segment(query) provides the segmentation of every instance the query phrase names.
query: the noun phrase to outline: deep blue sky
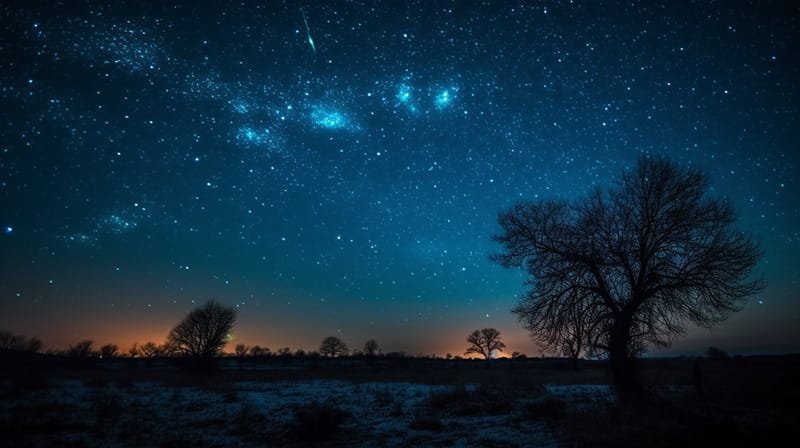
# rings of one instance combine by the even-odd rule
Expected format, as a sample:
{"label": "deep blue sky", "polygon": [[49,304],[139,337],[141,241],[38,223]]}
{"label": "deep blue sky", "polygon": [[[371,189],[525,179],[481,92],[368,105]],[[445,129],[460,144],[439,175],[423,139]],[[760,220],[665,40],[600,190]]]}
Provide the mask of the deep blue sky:
{"label": "deep blue sky", "polygon": [[87,337],[99,343],[159,340],[194,305],[214,297],[239,309],[235,341],[313,350],[324,336],[336,334],[356,348],[372,336],[388,351],[462,353],[468,331],[490,325],[504,332],[510,351],[539,352],[510,312],[523,288],[523,273],[503,269],[489,262],[498,211],[521,199],[579,198],[595,186],[607,186],[642,154],[665,155],[681,164],[699,166],[710,174],[715,195],[729,197],[740,215],[739,226],[761,241],[766,255],[757,268],[770,287],[714,332],[692,330],[672,350],[695,350],[714,344],[731,349],[780,344],[799,345],[800,217],[798,91],[798,5],[763,2],[573,2],[270,2],[246,4],[145,2],[22,2],[0,5],[0,293],[0,328],[44,339],[46,346],[59,348]]}

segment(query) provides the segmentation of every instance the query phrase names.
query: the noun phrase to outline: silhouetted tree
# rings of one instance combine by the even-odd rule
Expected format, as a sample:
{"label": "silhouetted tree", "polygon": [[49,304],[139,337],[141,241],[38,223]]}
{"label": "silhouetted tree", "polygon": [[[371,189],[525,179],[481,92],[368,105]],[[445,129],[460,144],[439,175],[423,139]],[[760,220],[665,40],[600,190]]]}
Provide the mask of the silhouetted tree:
{"label": "silhouetted tree", "polygon": [[750,237],[734,228],[734,214],[728,202],[707,197],[709,183],[706,175],[698,169],[683,169],[666,160],[641,158],[635,168],[625,172],[617,186],[606,193],[597,190],[585,199],[574,203],[555,200],[519,203],[498,216],[502,232],[493,238],[504,247],[493,259],[507,267],[524,266],[530,275],[531,289],[514,310],[527,329],[546,343],[559,340],[557,334],[571,322],[570,316],[576,311],[591,313],[592,350],[601,350],[609,355],[615,389],[623,402],[638,397],[641,391],[634,359],[649,345],[668,345],[676,335],[683,334],[687,322],[706,327],[725,319],[730,312],[738,310],[745,298],[763,288],[763,281],[749,279],[750,272],[761,254]]}
{"label": "silhouetted tree", "polygon": [[7,331],[2,331],[0,334],[0,349],[29,352],[30,353],[37,353],[42,350],[43,344],[41,340],[35,337],[33,337],[27,340],[24,336],[15,334]]}
{"label": "silhouetted tree", "polygon": [[36,337],[31,337],[27,342],[25,346],[25,351],[32,353],[38,353],[42,350],[43,346],[43,342]]}
{"label": "silhouetted tree", "polygon": [[[529,327],[528,329],[532,337],[540,342],[545,350],[565,356],[571,360],[573,369],[578,369],[578,361],[582,354],[589,354],[594,353],[594,342],[600,334],[599,324],[602,320],[597,317],[598,308],[592,307],[590,301],[582,300],[578,297],[572,297],[572,306],[566,307],[563,311],[563,324],[554,331],[543,326]],[[571,293],[577,296],[579,292],[575,291]]]}
{"label": "silhouetted tree", "polygon": [[161,346],[152,341],[148,341],[148,342],[139,347],[139,356],[143,357],[148,358],[160,357],[165,355],[167,350],[165,346]]}
{"label": "silhouetted tree", "polygon": [[119,351],[117,345],[113,344],[107,344],[100,347],[99,353],[102,358],[113,358],[118,356]]}
{"label": "silhouetted tree", "polygon": [[0,334],[0,349],[19,351],[23,351],[25,346],[25,340],[24,336],[14,334],[14,333],[6,331],[2,331]]}
{"label": "silhouetted tree", "polygon": [[278,348],[277,354],[278,356],[287,357],[291,356],[291,349],[288,347],[283,347],[279,349]]}
{"label": "silhouetted tree", "polygon": [[168,337],[168,345],[175,353],[201,360],[209,360],[217,356],[226,344],[236,316],[235,312],[232,308],[223,306],[217,302],[212,300],[201,307],[197,308],[189,313],[170,333]]}
{"label": "silhouetted tree", "polygon": [[380,354],[380,348],[377,342],[373,339],[369,339],[369,340],[365,342],[363,353],[367,356],[374,356]]}
{"label": "silhouetted tree", "polygon": [[263,348],[257,345],[254,345],[250,350],[251,356],[255,357],[259,357],[268,356],[270,353],[270,349],[265,347]]}
{"label": "silhouetted tree", "polygon": [[18,343],[16,341],[16,337],[12,332],[6,331],[0,331],[0,349],[10,350],[14,350],[14,346]]}
{"label": "silhouetted tree", "polygon": [[236,344],[234,351],[234,355],[237,359],[240,370],[243,366],[244,361],[250,352],[250,347],[244,344]]}
{"label": "silhouetted tree", "polygon": [[129,348],[128,353],[128,355],[133,358],[141,356],[139,348],[137,343],[136,342]]}
{"label": "silhouetted tree", "polygon": [[730,358],[729,354],[725,351],[719,347],[711,346],[706,351],[706,356],[710,359],[724,360]]}
{"label": "silhouetted tree", "polygon": [[481,330],[476,330],[467,336],[467,341],[471,344],[465,352],[465,355],[473,353],[480,354],[488,361],[499,352],[503,351],[505,344],[500,340],[501,336],[499,331],[493,328],[485,328]]}
{"label": "silhouetted tree", "polygon": [[93,341],[89,340],[83,340],[74,345],[70,346],[66,354],[70,357],[83,359],[88,358],[94,356],[93,347]]}
{"label": "silhouetted tree", "polygon": [[234,355],[237,357],[242,358],[246,357],[250,351],[250,347],[244,344],[237,344],[235,347],[234,351]]}
{"label": "silhouetted tree", "polygon": [[337,337],[333,336],[329,336],[324,339],[321,344],[319,349],[319,353],[323,356],[331,357],[344,356],[348,354],[348,349],[346,345],[342,340]]}

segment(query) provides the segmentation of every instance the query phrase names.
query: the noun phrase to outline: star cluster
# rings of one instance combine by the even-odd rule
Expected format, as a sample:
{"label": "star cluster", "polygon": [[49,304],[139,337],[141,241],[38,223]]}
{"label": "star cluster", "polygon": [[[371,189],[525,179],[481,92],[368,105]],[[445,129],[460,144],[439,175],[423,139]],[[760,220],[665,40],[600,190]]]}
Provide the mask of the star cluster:
{"label": "star cluster", "polygon": [[[401,3],[274,2],[236,5],[154,2],[23,3],[0,6],[0,163],[1,325],[62,346],[85,336],[104,341],[157,338],[193,304],[213,296],[240,308],[239,338],[264,345],[313,348],[324,335],[338,334],[355,346],[371,337],[412,353],[460,350],[464,335],[476,327],[495,326],[508,335],[510,346],[532,353],[536,350],[509,312],[523,288],[521,273],[504,270],[489,261],[497,211],[521,199],[576,198],[608,184],[641,155],[666,155],[680,163],[700,166],[710,174],[715,193],[729,197],[740,215],[740,226],[762,240],[766,256],[759,269],[771,286],[714,335],[694,331],[687,340],[701,344],[713,337],[738,346],[800,341],[797,303],[800,210],[797,199],[798,151],[798,7],[760,2],[747,5],[591,2],[466,2],[421,0]],[[139,319],[144,327],[118,330],[119,322]]]}

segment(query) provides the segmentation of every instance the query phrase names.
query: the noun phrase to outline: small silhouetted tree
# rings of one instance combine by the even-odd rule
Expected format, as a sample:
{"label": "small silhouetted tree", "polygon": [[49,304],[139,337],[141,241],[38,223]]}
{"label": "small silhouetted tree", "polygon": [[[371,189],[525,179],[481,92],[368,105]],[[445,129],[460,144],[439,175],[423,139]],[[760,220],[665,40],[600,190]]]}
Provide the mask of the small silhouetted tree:
{"label": "small silhouetted tree", "polygon": [[31,337],[25,345],[25,351],[32,353],[39,353],[43,348],[43,343],[40,339],[36,337]]}
{"label": "small silhouetted tree", "polygon": [[250,351],[250,347],[244,344],[237,344],[235,347],[234,351],[234,355],[237,357],[242,358],[246,357],[249,353]]}
{"label": "small silhouetted tree", "polygon": [[368,339],[370,340],[366,341],[363,349],[363,353],[367,356],[374,356],[380,354],[380,348],[377,342],[373,339]]}
{"label": "small silhouetted tree", "polygon": [[114,358],[118,356],[119,352],[118,346],[114,344],[107,344],[100,347],[99,353],[102,358]]}
{"label": "small silhouetted tree", "polygon": [[165,355],[166,350],[165,346],[161,346],[152,341],[148,341],[148,342],[139,347],[138,351],[140,357],[151,358],[160,357]]}
{"label": "small silhouetted tree", "polygon": [[465,352],[465,355],[474,353],[482,355],[488,361],[499,352],[503,351],[506,346],[501,340],[501,336],[499,331],[493,328],[485,328],[480,330],[476,330],[469,334],[466,340],[470,345]]}
{"label": "small silhouetted tree", "polygon": [[270,353],[270,349],[265,347],[261,348],[263,347],[256,345],[250,349],[250,352],[251,356],[255,357],[259,357],[268,356]]}
{"label": "small silhouetted tree", "polygon": [[16,336],[12,332],[6,331],[0,331],[0,349],[9,350],[15,350],[15,346],[17,345],[17,341]]}
{"label": "small silhouetted tree", "polygon": [[319,353],[323,356],[332,357],[344,356],[348,354],[348,349],[346,345],[342,340],[337,337],[333,336],[329,336],[324,339],[321,344],[319,349]]}
{"label": "small silhouetted tree", "polygon": [[89,340],[83,340],[74,345],[70,346],[67,352],[68,357],[83,359],[88,358],[94,356],[93,347],[93,341]]}
{"label": "small silhouetted tree", "polygon": [[168,344],[171,350],[178,354],[196,359],[209,361],[219,355],[227,342],[231,330],[235,321],[236,314],[233,308],[226,307],[213,300],[190,312],[170,333],[168,337]]}
{"label": "small silhouetted tree", "polygon": [[278,348],[277,355],[283,357],[287,357],[291,356],[292,353],[290,348],[288,347],[283,347],[279,349]]}
{"label": "small silhouetted tree", "polygon": [[244,361],[250,352],[250,347],[244,344],[237,344],[234,350],[234,354],[237,359],[240,370],[243,366]]}
{"label": "small silhouetted tree", "polygon": [[25,351],[26,345],[25,337],[21,335],[17,335],[11,332],[6,331],[2,331],[0,334],[0,349],[10,350],[15,351]]}
{"label": "small silhouetted tree", "polygon": [[710,359],[725,360],[730,358],[729,354],[724,350],[718,347],[712,346],[706,350],[706,356]]}
{"label": "small silhouetted tree", "polygon": [[140,350],[137,343],[135,341],[134,344],[129,348],[128,352],[128,356],[133,358],[141,356]]}
{"label": "small silhouetted tree", "polygon": [[37,353],[41,351],[43,347],[43,344],[41,340],[35,337],[27,339],[22,335],[17,335],[11,332],[3,331],[0,334],[0,349],[16,351],[22,351],[32,353]]}
{"label": "small silhouetted tree", "polygon": [[763,281],[750,279],[750,272],[760,257],[760,251],[750,237],[734,227],[735,216],[729,202],[708,197],[709,183],[706,174],[695,168],[684,169],[664,159],[641,158],[634,168],[624,173],[617,185],[608,192],[597,190],[584,199],[573,203],[555,200],[520,203],[500,214],[498,219],[502,232],[494,237],[503,250],[492,259],[507,267],[525,267],[531,288],[514,310],[527,329],[546,342],[558,340],[557,333],[570,322],[570,315],[575,309],[591,311],[594,335],[590,349],[608,353],[615,388],[620,400],[628,401],[642,396],[635,359],[648,345],[668,346],[675,337],[684,333],[687,322],[707,328],[725,319],[729,313],[739,310],[745,299],[763,288]]}

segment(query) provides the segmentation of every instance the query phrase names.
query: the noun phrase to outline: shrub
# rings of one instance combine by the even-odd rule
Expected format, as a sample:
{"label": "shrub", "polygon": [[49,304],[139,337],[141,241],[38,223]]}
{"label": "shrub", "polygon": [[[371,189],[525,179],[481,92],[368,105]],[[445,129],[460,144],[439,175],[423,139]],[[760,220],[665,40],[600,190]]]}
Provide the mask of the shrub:
{"label": "shrub", "polygon": [[510,413],[513,409],[512,397],[508,396],[498,389],[481,387],[478,391],[468,391],[464,385],[459,385],[447,391],[431,393],[429,400],[430,409],[456,416],[487,415],[496,415]]}
{"label": "shrub", "polygon": [[349,413],[328,404],[312,403],[307,405],[298,407],[294,409],[294,424],[292,430],[293,435],[301,440],[317,442],[327,440],[333,437],[341,429],[341,425],[347,421],[350,417]]}
{"label": "shrub", "polygon": [[373,400],[376,405],[384,407],[389,406],[395,403],[395,397],[389,390],[383,389],[375,389],[373,392]]}
{"label": "shrub", "polygon": [[559,420],[563,418],[566,412],[566,403],[558,398],[548,397],[543,400],[537,401],[529,404],[527,409],[529,414],[533,417],[538,418],[542,418],[548,420]]}
{"label": "shrub", "polygon": [[48,379],[38,371],[22,371],[14,374],[11,381],[17,390],[44,390],[48,389],[50,385]]}
{"label": "shrub", "polygon": [[244,436],[248,435],[252,435],[267,424],[267,419],[258,409],[254,404],[245,401],[242,405],[238,413],[233,418],[233,433]]}
{"label": "shrub", "polygon": [[470,400],[470,394],[464,385],[460,384],[451,389],[439,392],[431,392],[429,399],[429,404],[432,409],[441,411],[455,406],[462,405]]}
{"label": "shrub", "polygon": [[438,431],[442,430],[444,426],[440,418],[436,416],[419,412],[415,414],[415,417],[411,423],[409,428],[423,431]]}
{"label": "shrub", "polygon": [[103,392],[97,392],[92,398],[95,408],[96,424],[95,428],[99,430],[105,429],[119,422],[122,417],[124,410],[121,397],[115,394]]}
{"label": "shrub", "polygon": [[133,379],[129,378],[123,378],[116,381],[116,387],[122,389],[126,389],[134,387]]}
{"label": "shrub", "polygon": [[238,393],[235,389],[231,388],[226,388],[226,389],[222,391],[222,397],[224,402],[229,403],[234,403],[238,401],[239,397]]}

